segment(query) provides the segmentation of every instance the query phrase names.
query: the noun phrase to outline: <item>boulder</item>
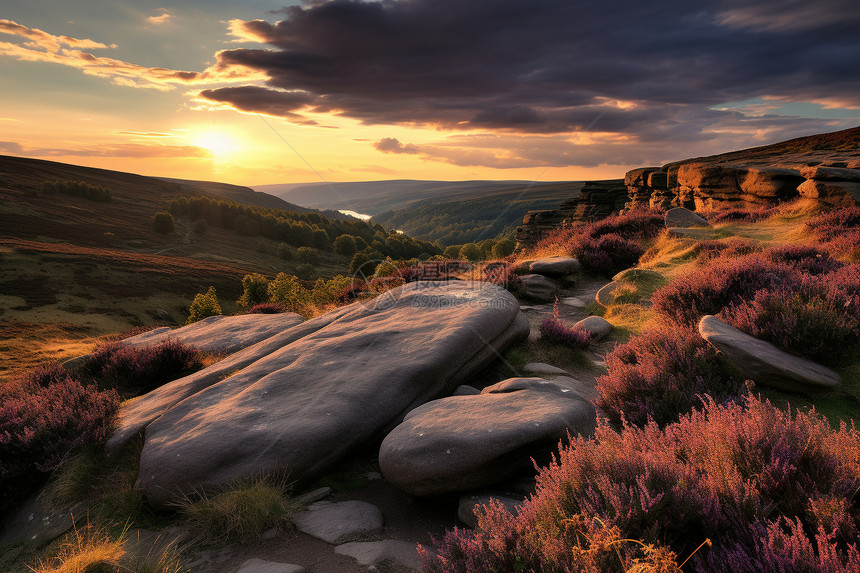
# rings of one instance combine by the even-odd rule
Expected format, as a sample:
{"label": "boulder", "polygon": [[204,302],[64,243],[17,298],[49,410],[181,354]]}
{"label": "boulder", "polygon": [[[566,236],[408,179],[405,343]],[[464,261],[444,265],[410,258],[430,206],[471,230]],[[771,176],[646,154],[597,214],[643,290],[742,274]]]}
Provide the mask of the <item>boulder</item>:
{"label": "boulder", "polygon": [[253,345],[301,323],[303,319],[300,315],[293,313],[280,313],[278,314],[251,314],[232,316],[211,316],[194,323],[175,329],[159,328],[122,340],[122,344],[134,347],[152,346],[168,340],[175,340],[203,351],[212,353],[229,354]]}
{"label": "boulder", "polygon": [[818,199],[835,206],[840,206],[849,207],[860,203],[860,182],[848,181],[816,180],[811,179],[802,183],[798,188],[799,194],[804,197]]}
{"label": "boulder", "polygon": [[371,534],[379,533],[383,526],[383,516],[380,510],[372,504],[360,501],[351,500],[342,502],[317,502],[308,507],[307,511],[301,512],[293,515],[293,522],[299,530],[312,536],[336,545],[364,537]]}
{"label": "boulder", "polygon": [[561,277],[578,272],[581,266],[577,259],[570,257],[556,256],[537,260],[532,262],[529,266],[529,273],[538,274],[553,277]]}
{"label": "boulder", "polygon": [[350,556],[360,564],[366,566],[375,566],[386,561],[398,563],[412,570],[417,570],[421,568],[421,561],[417,551],[417,544],[412,542],[391,539],[382,541],[368,542],[356,542],[346,543],[335,548],[335,553]]}
{"label": "boulder", "polygon": [[832,389],[840,383],[840,377],[836,372],[815,363],[787,353],[767,342],[751,336],[723,322],[715,316],[707,315],[700,320],[698,327],[700,335],[721,352],[748,378],[760,384],[782,390],[798,392],[812,392]]}
{"label": "boulder", "polygon": [[739,184],[742,194],[749,194],[760,198],[784,200],[797,196],[797,187],[805,180],[798,170],[772,167],[749,167],[743,175],[739,174]]}
{"label": "boulder", "polygon": [[475,395],[480,394],[480,390],[472,386],[468,385],[459,385],[452,394],[452,396],[458,396]]}
{"label": "boulder", "polygon": [[613,328],[611,324],[603,318],[598,316],[590,316],[582,320],[581,320],[574,324],[573,328],[584,330],[590,333],[592,341],[597,341],[605,337],[610,334]]}
{"label": "boulder", "polygon": [[665,215],[665,227],[672,228],[707,227],[711,227],[707,220],[690,210],[681,207],[677,207],[667,211]]}
{"label": "boulder", "polygon": [[557,283],[553,280],[543,275],[537,274],[528,274],[520,277],[522,284],[525,297],[534,301],[541,302],[550,302],[554,300],[558,289]]}
{"label": "boulder", "polygon": [[406,413],[431,399],[451,393],[458,385],[491,362],[501,351],[529,333],[528,321],[520,314],[517,299],[499,286],[461,281],[451,283],[419,282],[406,284],[368,302],[358,302],[302,324],[237,353],[193,375],[168,384],[132,402],[122,413],[119,430],[108,445],[115,451],[142,429],[146,429],[137,486],[154,506],[165,507],[178,496],[191,490],[216,488],[242,477],[264,473],[285,474],[300,487],[335,465],[343,456],[382,436],[401,421]]}
{"label": "boulder", "polygon": [[541,459],[557,449],[558,442],[570,434],[590,434],[595,428],[595,410],[590,402],[561,384],[537,378],[515,378],[488,387],[479,395],[436,400],[414,410],[383,440],[379,454],[380,468],[389,482],[411,495],[425,496],[472,489],[500,481],[514,474],[532,467],[532,456]]}
{"label": "boulder", "polygon": [[819,181],[843,181],[860,183],[860,169],[854,169],[820,166],[809,166],[801,169],[800,174],[807,179],[813,179]]}
{"label": "boulder", "polygon": [[523,504],[523,500],[504,496],[483,494],[481,495],[467,495],[461,496],[459,500],[457,516],[460,521],[469,527],[474,529],[478,527],[477,517],[474,511],[480,506],[488,505],[493,502],[497,502],[504,506],[510,513],[515,515]]}

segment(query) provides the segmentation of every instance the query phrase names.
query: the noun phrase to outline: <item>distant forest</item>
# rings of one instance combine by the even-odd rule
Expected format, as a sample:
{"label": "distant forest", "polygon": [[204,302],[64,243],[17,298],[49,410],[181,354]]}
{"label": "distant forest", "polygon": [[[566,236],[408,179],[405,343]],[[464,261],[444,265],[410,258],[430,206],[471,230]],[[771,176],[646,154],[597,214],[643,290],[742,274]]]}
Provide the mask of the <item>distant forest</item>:
{"label": "distant forest", "polygon": [[[375,256],[405,259],[435,255],[441,252],[437,246],[429,242],[416,240],[407,235],[387,230],[381,225],[358,220],[330,219],[316,212],[303,213],[245,205],[232,201],[201,196],[191,197],[179,197],[169,203],[168,210],[173,216],[186,218],[190,222],[205,220],[208,225],[231,230],[242,236],[257,236],[299,247],[305,246],[325,250],[337,250],[345,256],[350,256],[349,250],[337,249],[339,245],[354,243],[356,252],[362,251]],[[348,237],[352,240],[345,241],[342,237]]]}

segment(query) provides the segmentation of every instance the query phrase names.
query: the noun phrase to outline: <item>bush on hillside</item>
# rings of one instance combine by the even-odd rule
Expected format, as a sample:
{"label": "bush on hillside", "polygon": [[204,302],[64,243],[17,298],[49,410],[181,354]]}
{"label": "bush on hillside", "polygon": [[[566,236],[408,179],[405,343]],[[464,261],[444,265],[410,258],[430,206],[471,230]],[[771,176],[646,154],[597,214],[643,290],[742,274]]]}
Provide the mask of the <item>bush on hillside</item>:
{"label": "bush on hillside", "polygon": [[720,316],[725,322],[755,337],[772,343],[784,351],[818,362],[831,364],[850,356],[860,343],[860,310],[858,297],[837,286],[831,286],[821,280],[806,280],[795,286],[778,288],[771,291],[764,290],[757,292],[751,300],[740,302],[723,310]]}
{"label": "bush on hillside", "polygon": [[174,231],[174,219],[172,215],[165,211],[160,211],[155,213],[153,220],[153,229],[157,232],[163,234],[167,234]]}
{"label": "bush on hillside", "polygon": [[502,259],[511,255],[515,251],[516,243],[513,239],[507,238],[498,241],[493,246],[490,254],[493,259]]}
{"label": "bush on hillside", "polygon": [[92,201],[103,202],[110,202],[112,198],[110,190],[100,185],[89,184],[83,181],[78,181],[57,179],[52,181],[44,181],[41,185],[40,189],[43,193],[50,194],[57,193],[81,197],[85,198]]}
{"label": "bush on hillside", "polygon": [[205,219],[200,218],[193,221],[191,225],[192,232],[196,234],[202,235],[207,233],[208,229],[208,225]]}
{"label": "bush on hillside", "polygon": [[835,271],[845,266],[844,262],[834,259],[827,250],[823,250],[820,246],[804,245],[786,245],[765,250],[764,254],[770,260],[777,263],[787,263],[799,271],[812,275],[819,275]]}
{"label": "bush on hillside", "polygon": [[0,390],[0,513],[7,509],[45,481],[49,475],[72,451],[89,444],[102,444],[108,435],[111,422],[119,404],[119,395],[113,390],[101,391],[93,385],[85,385],[67,373],[62,377],[56,369],[50,380],[43,385],[25,379],[11,382]]}
{"label": "bush on hillside", "polygon": [[759,290],[770,290],[782,286],[789,288],[800,283],[803,279],[803,273],[787,263],[779,263],[771,261],[760,255],[752,255],[737,259],[721,258],[704,267],[677,278],[667,285],[654,293],[651,299],[654,311],[679,324],[695,326],[700,318],[705,315],[718,313],[732,304],[751,300]]}
{"label": "bush on hillside", "polygon": [[210,286],[205,294],[201,293],[196,294],[189,308],[189,316],[185,324],[190,324],[211,316],[216,316],[222,314],[221,308],[217,298],[217,294],[214,286]]}
{"label": "bush on hillside", "polygon": [[661,426],[678,420],[679,416],[701,407],[706,394],[721,401],[740,396],[743,382],[717,354],[716,350],[693,330],[681,327],[661,327],[631,338],[626,344],[616,346],[605,358],[608,373],[597,379],[598,398],[597,404],[615,424],[624,421],[641,427],[651,420]]}
{"label": "bush on hillside", "polygon": [[551,316],[546,316],[540,325],[539,330],[541,335],[541,339],[549,343],[561,345],[573,349],[579,349],[587,347],[590,341],[591,335],[588,331],[578,328],[569,327],[563,324],[558,318]]}
{"label": "bush on hillside", "polygon": [[860,521],[860,499],[855,495],[860,485],[860,434],[853,428],[832,429],[827,421],[814,413],[786,413],[752,396],[743,404],[720,405],[710,399],[702,409],[661,430],[655,423],[642,428],[626,426],[619,432],[601,424],[594,438],[576,437],[537,478],[537,490],[514,517],[499,507],[479,511],[479,530],[470,533],[458,532],[437,543],[438,557],[424,550],[423,557],[429,571],[610,571],[601,563],[589,569],[582,567],[583,545],[597,537],[587,523],[595,521],[607,529],[617,528],[619,538],[641,540],[646,546],[659,544],[677,555],[688,556],[708,538],[713,546],[698,549],[684,569],[699,572],[751,573],[755,571],[830,572],[860,570],[857,525]]}
{"label": "bush on hillside", "polygon": [[312,247],[299,247],[296,252],[296,260],[301,263],[312,265],[318,265],[320,261],[319,252],[318,250]]}
{"label": "bush on hillside", "polygon": [[89,357],[77,367],[76,372],[84,380],[91,381],[102,388],[134,388],[140,393],[146,393],[168,382],[192,373],[203,367],[201,356],[199,351],[176,340],[168,340],[161,343],[145,347],[131,347],[118,342],[103,344],[95,348]]}
{"label": "bush on hillside", "polygon": [[292,260],[294,256],[292,251],[287,244],[282,242],[278,245],[277,252],[277,256],[283,260],[288,261]]}
{"label": "bush on hillside", "polygon": [[247,309],[265,303],[269,301],[269,295],[268,291],[269,283],[268,279],[262,275],[257,273],[247,274],[243,277],[242,282],[243,293],[237,302],[241,307]]}
{"label": "bush on hillside", "polygon": [[352,258],[357,251],[357,247],[355,237],[345,234],[337,237],[333,242],[332,247],[335,252],[345,257]]}
{"label": "bush on hillside", "polygon": [[274,280],[269,283],[268,290],[269,300],[273,303],[280,304],[287,312],[294,312],[306,316],[310,316],[310,294],[296,277],[285,273],[279,273]]}
{"label": "bush on hillside", "polygon": [[806,223],[806,227],[813,237],[827,244],[832,251],[853,261],[860,261],[860,205],[848,208],[841,208],[810,218]]}
{"label": "bush on hillside", "polygon": [[573,240],[570,252],[582,265],[587,271],[606,276],[611,276],[625,269],[636,266],[644,251],[638,242],[623,238],[616,234],[607,234],[596,237],[581,235]]}

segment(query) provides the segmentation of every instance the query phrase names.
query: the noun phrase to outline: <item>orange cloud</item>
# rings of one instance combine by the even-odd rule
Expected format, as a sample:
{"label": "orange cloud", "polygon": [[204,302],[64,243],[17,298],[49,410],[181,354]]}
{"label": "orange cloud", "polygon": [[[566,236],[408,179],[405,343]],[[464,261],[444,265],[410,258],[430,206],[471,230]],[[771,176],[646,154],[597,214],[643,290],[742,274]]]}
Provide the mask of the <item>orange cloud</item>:
{"label": "orange cloud", "polygon": [[209,150],[198,146],[182,145],[171,145],[132,143],[106,144],[71,148],[32,148],[23,146],[15,142],[0,142],[0,151],[34,157],[61,157],[65,156],[94,157],[154,158],[211,158],[212,154]]}
{"label": "orange cloud", "polygon": [[24,43],[0,42],[0,56],[8,56],[22,61],[54,63],[80,69],[84,74],[109,79],[116,85],[169,91],[179,85],[229,83],[238,81],[245,82],[265,79],[265,74],[254,72],[241,65],[228,65],[221,62],[201,72],[176,70],[158,67],[146,67],[116,59],[95,55],[82,49],[97,49],[116,48],[92,40],[53,35],[38,29],[30,28],[10,20],[0,19],[0,32],[27,39]]}
{"label": "orange cloud", "polygon": [[169,24],[173,16],[166,10],[164,10],[163,13],[157,16],[150,16],[146,18],[146,22],[156,25],[160,25]]}

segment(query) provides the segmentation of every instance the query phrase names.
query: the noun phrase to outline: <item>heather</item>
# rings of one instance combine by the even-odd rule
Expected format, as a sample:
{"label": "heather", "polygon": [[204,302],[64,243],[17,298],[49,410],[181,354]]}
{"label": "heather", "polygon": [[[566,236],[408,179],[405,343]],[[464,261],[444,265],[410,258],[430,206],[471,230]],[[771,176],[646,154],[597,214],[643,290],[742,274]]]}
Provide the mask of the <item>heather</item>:
{"label": "heather", "polygon": [[818,215],[809,219],[805,225],[808,232],[815,238],[825,244],[830,250],[851,261],[860,261],[860,206],[835,209],[829,212]]}
{"label": "heather", "polygon": [[539,330],[541,335],[541,339],[549,343],[561,345],[573,349],[578,349],[586,347],[590,340],[591,336],[589,332],[583,329],[565,326],[558,318],[552,316],[548,316],[540,323]]}
{"label": "heather", "polygon": [[718,258],[734,258],[747,255],[762,250],[754,243],[744,239],[733,238],[731,239],[711,239],[699,241],[693,248],[693,252],[696,256],[696,261],[703,264]]}
{"label": "heather", "polygon": [[608,373],[597,378],[598,399],[596,403],[614,423],[626,422],[640,427],[652,420],[661,426],[678,420],[679,416],[702,406],[707,395],[722,402],[739,396],[743,382],[718,355],[716,350],[690,328],[663,326],[631,338],[627,343],[616,346],[605,358]]}
{"label": "heather", "polygon": [[[580,559],[589,541],[594,545],[596,523],[607,532],[617,530],[617,538],[641,540],[645,548],[663,547],[673,555],[690,556],[684,570],[705,572],[790,571],[823,572],[857,570],[860,564],[857,542],[860,507],[854,495],[860,485],[860,434],[852,428],[834,429],[815,413],[783,412],[767,402],[751,396],[745,402],[722,405],[706,399],[704,407],[661,429],[655,422],[640,428],[625,424],[619,432],[601,424],[593,438],[574,437],[549,466],[539,471],[536,491],[515,516],[498,507],[484,508],[478,532],[453,532],[437,543],[438,556],[424,552],[425,571],[600,571],[611,570]],[[700,546],[709,539],[712,546]]]}
{"label": "heather", "polygon": [[99,387],[131,389],[138,393],[145,393],[170,381],[184,376],[202,368],[203,364],[200,352],[194,348],[175,340],[168,340],[155,345],[143,347],[133,347],[125,345],[121,342],[108,343],[99,346],[75,368],[75,373],[83,379],[97,383]]}
{"label": "heather", "polygon": [[64,376],[57,369],[48,373],[44,370],[31,378],[24,378],[5,386],[0,394],[0,512],[7,509],[43,482],[63,461],[73,451],[85,445],[102,443],[107,438],[111,421],[119,405],[119,396],[115,390],[99,390],[95,385],[85,384],[68,374]]}

